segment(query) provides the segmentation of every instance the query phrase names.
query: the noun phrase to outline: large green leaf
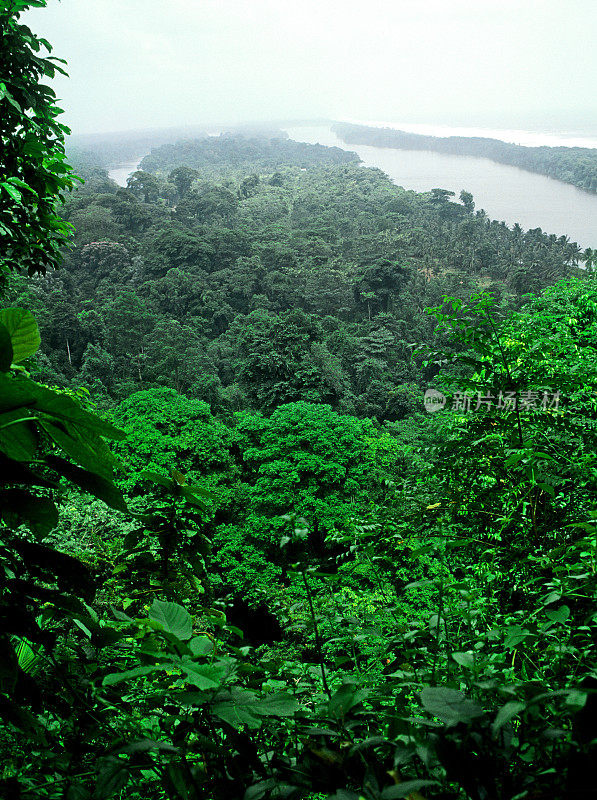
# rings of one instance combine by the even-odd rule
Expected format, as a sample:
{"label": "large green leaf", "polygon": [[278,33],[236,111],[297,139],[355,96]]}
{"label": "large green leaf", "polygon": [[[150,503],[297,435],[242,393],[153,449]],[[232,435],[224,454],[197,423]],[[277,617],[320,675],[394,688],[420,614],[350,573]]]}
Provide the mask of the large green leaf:
{"label": "large green leaf", "polygon": [[122,492],[110,481],[100,475],[78,467],[63,459],[53,456],[49,456],[46,461],[54,470],[83,490],[93,495],[104,502],[113,509],[127,512],[127,507]]}
{"label": "large green leaf", "polygon": [[17,363],[34,354],[39,347],[41,340],[37,323],[35,317],[31,312],[21,308],[8,308],[0,310],[0,323],[5,326],[10,336],[13,350],[13,362]]}
{"label": "large green leaf", "polygon": [[384,789],[381,795],[382,800],[397,800],[400,798],[421,797],[418,790],[438,785],[436,781],[424,779],[405,780],[394,786]]}
{"label": "large green leaf", "polygon": [[218,701],[212,706],[212,712],[221,719],[237,729],[245,725],[251,728],[259,728],[261,725],[261,719],[256,713],[257,698],[254,692],[233,687],[230,692],[220,693],[218,696]]}
{"label": "large green leaf", "polygon": [[7,182],[0,182],[0,187],[4,189],[17,204],[21,205],[22,195],[17,189]]}
{"label": "large green leaf", "polygon": [[32,531],[42,537],[51,532],[56,526],[58,522],[58,512],[53,502],[48,498],[34,496],[23,490],[17,489],[9,489],[0,493],[0,512],[7,525],[14,527],[26,523]]}
{"label": "large green leaf", "polygon": [[0,413],[0,450],[7,456],[18,461],[30,461],[34,456],[37,445],[37,440],[32,423],[21,421],[29,415],[19,410],[8,412]]}
{"label": "large green leaf", "polygon": [[295,698],[285,692],[279,692],[274,694],[268,695],[258,701],[254,708],[255,713],[264,716],[273,716],[288,717],[293,716],[298,709],[298,703]]}
{"label": "large green leaf", "polygon": [[191,787],[190,775],[188,765],[184,764],[181,765],[170,763],[167,767],[165,778],[166,787],[170,782],[174,791],[169,791],[169,797],[177,797],[181,800],[191,800],[197,796]]}
{"label": "large green leaf", "polygon": [[0,374],[0,411],[12,410],[18,408],[27,408],[36,413],[42,413],[55,420],[69,423],[84,431],[111,439],[125,439],[125,433],[97,416],[86,411],[72,398],[65,394],[53,391],[42,386],[27,378],[20,376],[16,377]]}
{"label": "large green leaf", "polygon": [[120,792],[127,782],[130,776],[127,766],[127,762],[114,756],[110,756],[99,760],[97,768],[97,777],[93,796],[95,800],[107,800]]}
{"label": "large green leaf", "polygon": [[5,372],[9,370],[13,360],[13,352],[12,343],[9,331],[4,325],[0,323],[0,372]]}
{"label": "large green leaf", "polygon": [[145,470],[140,473],[140,478],[153,482],[166,488],[171,492],[175,487],[175,482],[168,477],[152,471]]}
{"label": "large green leaf", "polygon": [[155,623],[157,627],[175,636],[179,639],[184,640],[190,639],[192,635],[192,622],[190,614],[183,607],[176,603],[154,600],[149,611],[149,618]]}
{"label": "large green leaf", "polygon": [[111,479],[113,471],[113,459],[104,442],[96,436],[84,430],[79,430],[74,426],[63,424],[58,425],[44,420],[42,427],[54,442],[69,456],[84,469],[99,475],[107,480]]}
{"label": "large green leaf", "polygon": [[473,719],[483,714],[483,709],[479,704],[465,697],[462,692],[445,687],[427,687],[421,691],[420,695],[422,703],[426,710],[449,725],[453,725],[463,722],[469,722]]}
{"label": "large green leaf", "polygon": [[118,749],[118,753],[132,754],[142,752],[147,752],[156,750],[164,752],[175,753],[179,752],[179,748],[176,747],[165,742],[152,740],[153,739],[144,738],[132,742]]}
{"label": "large green leaf", "polygon": [[198,497],[196,496],[196,492],[191,490],[188,487],[184,486],[179,488],[182,495],[188,503],[199,508],[203,510],[206,508],[206,504]]}
{"label": "large green leaf", "polygon": [[456,662],[462,666],[469,668],[473,668],[475,663],[474,656],[474,652],[458,652],[452,653],[452,657]]}
{"label": "large green leaf", "polygon": [[340,686],[331,698],[328,705],[330,716],[338,718],[342,718],[354,707],[358,705],[369,695],[366,689],[360,689],[352,683],[346,683]]}
{"label": "large green leaf", "polygon": [[35,404],[35,397],[33,391],[34,383],[21,377],[15,377],[3,374],[0,374],[0,412],[11,411],[17,409],[31,409]]}
{"label": "large green leaf", "polygon": [[507,649],[514,649],[526,639],[532,635],[529,630],[518,625],[510,626],[507,630],[505,638],[504,645]]}
{"label": "large green leaf", "polygon": [[566,622],[570,616],[570,609],[567,605],[563,605],[558,608],[554,610],[550,610],[546,612],[546,615],[550,621],[562,624]]}
{"label": "large green leaf", "polygon": [[105,676],[102,681],[102,685],[107,686],[112,686],[122,682],[151,674],[162,669],[162,666],[141,666],[118,673],[112,673]]}
{"label": "large green leaf", "polygon": [[58,418],[89,432],[109,439],[120,440],[125,438],[124,432],[119,430],[96,415],[85,411],[80,404],[67,395],[56,392],[34,384],[32,390],[35,400],[35,408],[40,410],[47,414]]}
{"label": "large green leaf", "polygon": [[200,665],[192,662],[182,663],[182,668],[187,675],[188,682],[195,686],[202,691],[220,687],[230,672],[230,666],[225,663],[206,664]]}
{"label": "large green leaf", "polygon": [[510,701],[503,706],[498,712],[492,725],[492,731],[495,736],[502,726],[506,724],[523,710],[526,708],[526,704],[518,701]]}
{"label": "large green leaf", "polygon": [[196,636],[188,644],[189,649],[194,656],[204,656],[211,655],[215,649],[214,643],[209,636]]}

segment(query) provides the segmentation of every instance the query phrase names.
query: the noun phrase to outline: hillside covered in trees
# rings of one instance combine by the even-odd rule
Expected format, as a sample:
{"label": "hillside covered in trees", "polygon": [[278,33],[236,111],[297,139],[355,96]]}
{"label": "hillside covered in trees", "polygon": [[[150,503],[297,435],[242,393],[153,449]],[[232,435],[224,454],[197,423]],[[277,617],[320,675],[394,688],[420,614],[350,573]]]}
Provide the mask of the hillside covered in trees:
{"label": "hillside covered in trees", "polygon": [[0,12],[7,33],[0,120],[0,223],[3,308],[0,323],[0,795],[19,800],[325,800],[564,800],[594,797],[596,679],[597,287],[592,269],[578,270],[579,248],[568,239],[489,220],[466,191],[458,202],[443,189],[420,195],[397,187],[381,171],[362,168],[354,154],[267,135],[226,135],[158,145],[121,189],[107,177],[102,152],[76,155],[83,186],[72,177],[52,92],[39,84],[56,66],[39,55],[44,46],[18,19],[20,4]]}
{"label": "hillside covered in trees", "polygon": [[87,184],[67,197],[62,214],[75,228],[73,248],[66,252],[64,270],[25,283],[11,297],[36,312],[44,341],[38,363],[42,379],[67,387],[92,386],[96,395],[119,400],[140,389],[164,386],[206,401],[217,413],[244,408],[271,411],[281,403],[302,400],[329,403],[334,409],[395,422],[417,407],[430,374],[413,356],[414,347],[434,340],[434,325],[423,308],[439,304],[444,293],[466,297],[473,289],[490,289],[503,307],[516,307],[525,292],[537,291],[576,270],[580,250],[565,238],[505,226],[474,212],[474,199],[464,194],[464,206],[439,189],[424,196],[398,188],[381,172],[360,167],[353,153],[289,141],[224,136],[156,148],[143,164],[156,170],[135,172],[124,190],[93,172]]}
{"label": "hillside covered in trees", "polygon": [[390,128],[371,127],[347,123],[336,123],[332,128],[346,144],[359,144],[410,150],[429,150],[442,153],[483,158],[545,175],[592,192],[597,191],[597,150],[590,148],[562,146],[556,147],[543,146],[535,147],[523,146],[485,137],[461,137],[457,136],[439,137],[410,133]]}

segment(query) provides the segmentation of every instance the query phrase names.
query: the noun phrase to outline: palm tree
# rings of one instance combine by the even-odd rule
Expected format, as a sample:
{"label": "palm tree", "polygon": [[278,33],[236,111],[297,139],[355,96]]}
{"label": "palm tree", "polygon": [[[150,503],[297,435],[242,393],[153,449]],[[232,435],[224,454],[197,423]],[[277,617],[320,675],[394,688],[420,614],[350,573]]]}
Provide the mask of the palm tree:
{"label": "palm tree", "polygon": [[567,250],[568,254],[568,261],[572,263],[575,267],[582,258],[582,251],[580,247],[577,243],[573,242],[568,244]]}

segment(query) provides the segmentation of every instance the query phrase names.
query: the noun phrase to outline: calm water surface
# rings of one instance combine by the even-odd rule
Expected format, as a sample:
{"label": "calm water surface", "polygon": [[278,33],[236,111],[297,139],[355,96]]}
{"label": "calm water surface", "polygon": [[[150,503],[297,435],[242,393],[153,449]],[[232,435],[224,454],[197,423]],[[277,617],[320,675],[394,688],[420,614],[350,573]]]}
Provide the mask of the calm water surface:
{"label": "calm water surface", "polygon": [[563,182],[488,160],[464,156],[455,156],[425,151],[409,151],[360,145],[347,145],[326,126],[308,127],[287,127],[288,135],[294,140],[338,147],[356,152],[365,166],[381,168],[397,185],[420,192],[440,188],[452,190],[458,195],[462,189],[473,193],[477,209],[484,209],[490,218],[505,222],[510,226],[517,222],[525,229],[541,227],[547,234],[565,235],[583,247],[597,248],[597,194],[583,191]]}
{"label": "calm water surface", "polygon": [[137,170],[143,157],[136,160],[119,164],[109,170],[108,171],[108,176],[118,184],[119,186],[126,187],[128,177]]}

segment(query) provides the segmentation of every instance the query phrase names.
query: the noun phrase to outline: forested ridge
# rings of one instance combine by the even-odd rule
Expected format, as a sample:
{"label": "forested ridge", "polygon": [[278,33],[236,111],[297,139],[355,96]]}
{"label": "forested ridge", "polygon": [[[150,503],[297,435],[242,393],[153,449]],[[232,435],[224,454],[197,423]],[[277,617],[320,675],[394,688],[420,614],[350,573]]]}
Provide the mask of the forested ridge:
{"label": "forested ridge", "polygon": [[[296,143],[270,130],[157,145],[122,189],[107,178],[105,150],[73,153],[72,162],[86,182],[76,188],[51,90],[39,85],[55,66],[40,54],[47,46],[18,21],[27,2],[0,9],[8,47],[0,108],[0,222],[3,307],[0,318],[0,794],[12,799],[253,800],[283,798],[354,800],[539,800],[595,797],[596,557],[597,294],[592,257],[565,238],[489,220],[468,192],[406,192],[344,150]],[[430,386],[438,407],[423,403]]]}
{"label": "forested ridge", "polygon": [[89,170],[87,183],[66,199],[62,214],[75,228],[74,247],[65,254],[64,270],[22,284],[24,293],[13,293],[14,302],[34,309],[42,329],[43,347],[38,363],[42,379],[75,389],[82,384],[93,388],[97,396],[121,400],[137,389],[166,386],[206,401],[218,412],[248,408],[270,411],[282,403],[299,400],[324,402],[349,413],[393,421],[418,407],[428,376],[413,357],[413,348],[434,338],[434,325],[423,309],[438,304],[445,293],[467,297],[473,289],[489,289],[504,307],[519,305],[523,293],[537,291],[576,270],[582,253],[567,239],[494,222],[474,210],[474,198],[464,193],[465,204],[455,202],[444,189],[422,195],[396,188],[383,172],[360,167],[356,156],[341,150],[283,140],[225,135],[156,148],[142,163],[155,171],[140,170],[131,177],[127,189],[118,189],[99,169]]}
{"label": "forested ridge", "polygon": [[428,150],[455,155],[472,156],[491,160],[548,176],[592,192],[597,191],[597,150],[590,148],[562,146],[524,146],[485,137],[462,137],[458,136],[440,137],[410,133],[390,128],[369,127],[347,123],[336,123],[331,127],[346,144],[360,144],[411,150]]}

